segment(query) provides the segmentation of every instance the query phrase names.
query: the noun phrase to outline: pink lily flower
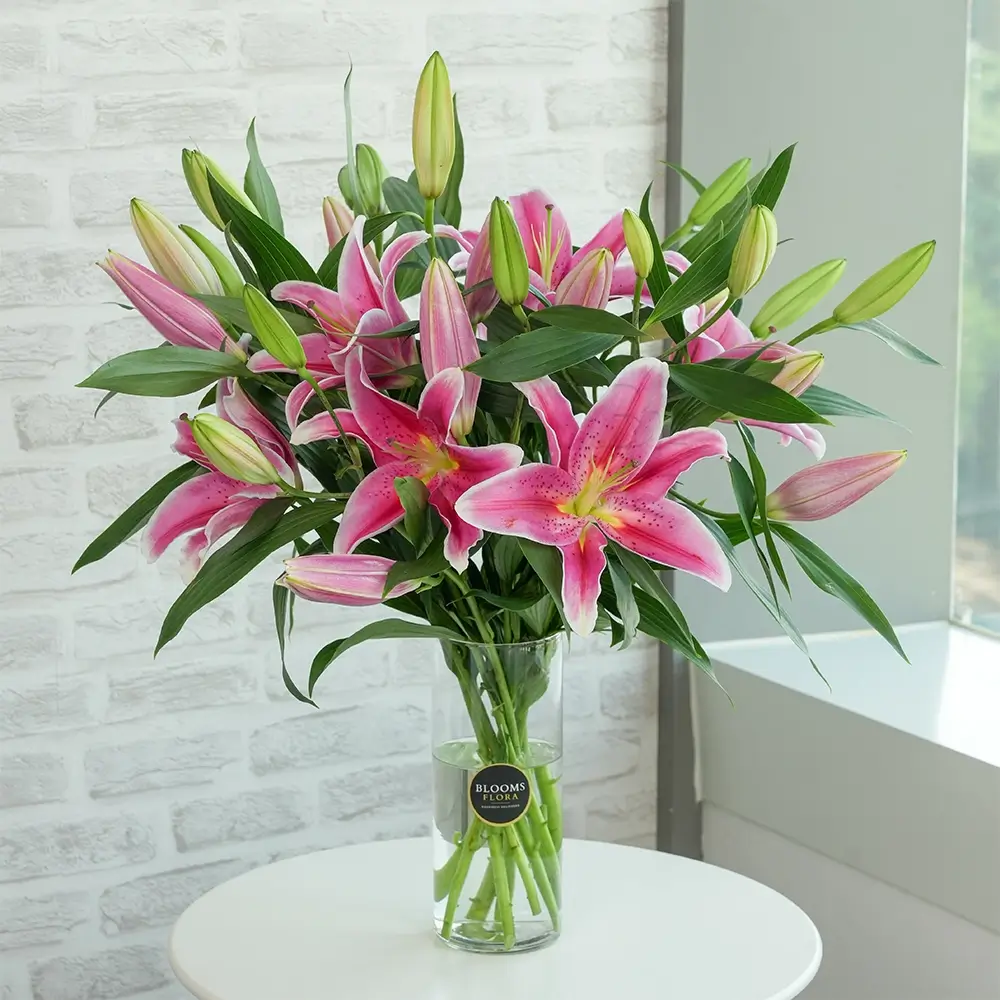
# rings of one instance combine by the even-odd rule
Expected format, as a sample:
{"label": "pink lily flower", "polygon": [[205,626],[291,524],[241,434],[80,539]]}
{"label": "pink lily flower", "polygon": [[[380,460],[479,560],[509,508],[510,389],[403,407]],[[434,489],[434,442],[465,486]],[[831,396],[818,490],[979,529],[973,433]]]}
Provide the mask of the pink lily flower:
{"label": "pink lily flower", "polygon": [[546,377],[519,386],[546,428],[551,464],[534,463],[502,473],[466,491],[455,506],[459,517],[480,529],[527,538],[560,549],[563,561],[562,599],[567,618],[575,633],[589,635],[596,623],[601,576],[606,565],[604,551],[608,538],[649,560],[698,575],[724,590],[731,584],[730,567],[717,541],[693,513],[665,497],[680,475],[702,458],[728,455],[724,435],[710,428],[692,428],[660,440],[667,392],[668,366],[655,358],[642,358],[627,365],[578,426],[569,403],[554,381]]}
{"label": "pink lily flower", "polygon": [[[151,517],[143,536],[143,548],[148,559],[155,562],[176,539],[186,537],[182,552],[182,564],[186,574],[192,577],[199,567],[206,551],[225,535],[243,526],[262,503],[282,494],[278,485],[252,485],[230,478],[214,468],[195,441],[189,424],[183,417],[175,421],[178,436],[173,447],[176,452],[197,462],[208,470],[179,486],[167,496]],[[241,429],[253,438],[284,481],[298,486],[302,483],[297,464],[289,444],[275,427],[262,415],[235,380],[224,380],[218,384],[217,414]]]}
{"label": "pink lily flower", "polygon": [[[306,600],[352,607],[374,606],[381,603],[388,574],[394,564],[392,560],[371,555],[316,554],[285,559],[285,571],[277,582]],[[420,584],[419,579],[398,584],[386,596],[390,598],[399,597],[416,589]]]}
{"label": "pink lily flower", "polygon": [[[463,396],[464,378],[460,368],[442,369],[426,384],[417,409],[383,395],[374,387],[363,366],[366,349],[349,354],[346,364],[347,388],[351,406],[349,421],[341,421],[344,431],[360,438],[371,450],[377,468],[356,487],[343,512],[334,545],[335,554],[351,554],[360,543],[383,532],[402,519],[404,511],[394,487],[396,477],[418,477],[428,487],[430,504],[437,510],[446,528],[444,555],[459,573],[467,568],[470,550],[482,538],[482,532],[456,514],[455,503],[469,487],[519,465],[524,453],[514,444],[499,444],[473,448],[456,444],[450,430]],[[296,428],[291,440],[301,442],[307,423],[309,440],[339,435],[330,415],[322,413]]]}
{"label": "pink lily flower", "polygon": [[335,197],[328,196],[323,199],[323,218],[329,247],[332,248],[350,232],[355,220],[354,214],[347,205]]}
{"label": "pink lily flower", "polygon": [[[472,251],[461,250],[450,263],[454,269],[465,268],[464,288],[469,289],[492,278],[492,271],[489,244],[489,223],[490,213],[488,212],[479,234],[471,233]],[[500,299],[494,286],[491,282],[466,294],[465,299],[466,308],[473,323],[476,323],[488,316]]]}
{"label": "pink lily flower", "polygon": [[148,268],[118,253],[110,252],[105,260],[98,264],[112,279],[140,314],[172,345],[212,350],[226,349],[241,353],[210,309],[202,303],[182,291]]}
{"label": "pink lily flower", "polygon": [[604,310],[610,298],[615,263],[613,254],[606,247],[597,247],[581,258],[571,267],[555,292],[555,305],[575,305]]}
{"label": "pink lily flower", "polygon": [[[448,265],[439,258],[433,258],[425,274],[420,301],[420,344],[423,368],[429,379],[448,368],[464,368],[481,357],[477,338],[458,284]],[[463,438],[472,429],[482,379],[473,373],[464,372],[464,393],[451,426],[451,433]]]}
{"label": "pink lily flower", "polygon": [[907,453],[902,450],[867,454],[821,463],[794,474],[783,482],[768,496],[766,505],[768,517],[775,520],[792,521],[813,521],[827,518],[851,506],[893,475],[904,463]]}

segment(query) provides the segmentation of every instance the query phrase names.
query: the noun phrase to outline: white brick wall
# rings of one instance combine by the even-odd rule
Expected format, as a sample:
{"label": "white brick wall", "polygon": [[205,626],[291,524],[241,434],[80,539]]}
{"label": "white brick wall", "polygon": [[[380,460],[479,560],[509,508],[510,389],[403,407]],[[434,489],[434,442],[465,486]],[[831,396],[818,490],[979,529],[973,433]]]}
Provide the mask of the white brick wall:
{"label": "white brick wall", "polygon": [[[427,662],[388,644],[368,648],[334,666],[321,688],[322,715],[291,700],[281,686],[270,619],[269,570],[261,572],[197,618],[155,662],[150,655],[160,617],[180,587],[172,561],[146,567],[134,545],[72,579],[68,569],[85,542],[169,466],[171,402],[120,398],[91,418],[98,396],[71,387],[101,359],[157,340],[113,304],[113,286],[92,264],[110,246],[137,254],[127,222],[127,198],[142,195],[181,221],[201,222],[186,195],[178,160],[181,145],[200,145],[235,173],[244,167],[242,136],[251,114],[286,209],[289,233],[315,259],[324,249],[319,200],[331,190],[343,155],[341,85],[349,54],[354,59],[355,139],[374,142],[394,172],[407,172],[412,88],[427,51],[440,46],[451,66],[467,139],[466,220],[478,226],[491,196],[540,183],[559,199],[580,241],[626,200],[634,205],[664,152],[665,0],[551,0],[542,16],[532,0],[455,5],[447,0],[213,0],[131,0],[4,0],[0,5],[0,1000],[174,1000],[181,996],[163,957],[167,927],[184,906],[214,884],[263,861],[346,842],[419,833],[427,822]],[[590,642],[576,647],[567,673],[567,828],[573,834],[649,844],[653,835],[655,650],[648,644],[611,657]],[[290,657],[298,676],[315,648],[359,621],[302,605]],[[404,810],[384,808],[385,789],[411,791]]]}

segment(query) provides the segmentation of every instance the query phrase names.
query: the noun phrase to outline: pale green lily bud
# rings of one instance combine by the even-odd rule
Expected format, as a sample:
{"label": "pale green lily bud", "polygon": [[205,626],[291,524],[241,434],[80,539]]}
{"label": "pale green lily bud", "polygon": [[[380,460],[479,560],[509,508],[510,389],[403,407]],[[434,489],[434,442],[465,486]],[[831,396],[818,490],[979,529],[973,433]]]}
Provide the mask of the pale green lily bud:
{"label": "pale green lily bud", "polygon": [[749,291],[760,281],[773,258],[777,244],[777,224],[773,213],[763,205],[755,205],[751,209],[742,226],[731,261],[727,284],[732,298],[739,299]]}
{"label": "pale green lily bud", "polygon": [[198,414],[189,421],[194,439],[212,466],[223,474],[241,482],[258,485],[282,485],[282,481],[277,471],[251,437],[235,425],[213,414]]}
{"label": "pale green lily bud", "polygon": [[917,282],[929,266],[935,250],[936,241],[927,241],[910,249],[868,278],[834,309],[832,316],[839,324],[848,325],[875,318],[887,311],[900,301]]}
{"label": "pale green lily bud", "polygon": [[206,236],[193,227],[182,224],[177,227],[205,254],[219,278],[226,296],[236,297],[241,296],[244,282],[238,270],[219,248],[214,245]]}
{"label": "pale green lily bud", "polygon": [[489,224],[489,238],[493,283],[501,300],[511,307],[520,306],[527,297],[529,290],[529,279],[527,259],[521,236],[508,203],[497,197],[492,201]]}
{"label": "pale green lily bud", "polygon": [[359,212],[357,198],[351,183],[350,170],[349,164],[343,165],[338,173],[337,182],[344,200],[352,212]]}
{"label": "pale green lily bud", "polygon": [[428,60],[420,76],[414,102],[412,133],[412,150],[419,191],[425,199],[436,199],[444,190],[451,170],[455,154],[455,118],[450,83],[446,65],[439,52],[435,51]]}
{"label": "pale green lily bud", "polygon": [[247,284],[242,291],[243,302],[255,334],[263,347],[271,356],[293,371],[300,371],[306,368],[306,356],[300,340],[276,306],[257,287]]}
{"label": "pale green lily bud", "polygon": [[794,279],[777,291],[766,301],[750,324],[750,329],[756,337],[762,338],[788,327],[820,302],[839,280],[846,265],[846,259],[834,259],[820,264]]}
{"label": "pale green lily bud", "polygon": [[227,193],[254,214],[260,214],[240,187],[225,174],[217,164],[198,150],[183,149],[182,154],[182,168],[190,191],[199,208],[208,220],[220,230],[225,230],[225,223],[214,203],[208,181],[208,173],[211,172],[214,179]]}
{"label": "pale green lily bud", "polygon": [[358,200],[361,213],[370,218],[382,214],[384,210],[382,184],[388,173],[377,151],[370,145],[359,143],[356,148],[356,165],[358,181]]}
{"label": "pale green lily bud", "polygon": [[748,180],[751,163],[750,158],[743,158],[730,165],[700,194],[688,215],[688,223],[693,226],[701,226],[708,222],[716,212],[730,202],[746,184]]}
{"label": "pale green lily bud", "polygon": [[190,294],[223,295],[222,283],[210,261],[194,242],[160,212],[142,200],[133,197],[130,204],[130,216],[133,229],[155,271],[176,287]]}
{"label": "pale green lily bud", "polygon": [[824,355],[819,352],[804,352],[797,354],[791,355],[784,363],[781,369],[773,379],[771,384],[794,396],[799,396],[816,381],[824,365]]}
{"label": "pale green lily bud", "polygon": [[625,243],[630,255],[634,271],[639,278],[644,279],[649,275],[653,266],[653,246],[647,229],[642,221],[636,213],[630,209],[624,209],[622,221]]}

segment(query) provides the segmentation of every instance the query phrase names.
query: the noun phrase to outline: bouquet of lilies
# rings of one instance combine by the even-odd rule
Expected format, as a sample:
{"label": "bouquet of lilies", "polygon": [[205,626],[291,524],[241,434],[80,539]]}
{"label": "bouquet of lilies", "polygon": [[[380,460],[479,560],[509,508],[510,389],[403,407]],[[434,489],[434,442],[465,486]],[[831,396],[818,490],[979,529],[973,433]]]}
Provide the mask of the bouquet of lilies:
{"label": "bouquet of lilies", "polygon": [[[250,125],[248,167],[242,188],[201,152],[184,150],[183,166],[192,194],[229,253],[192,226],[177,227],[149,205],[135,199],[130,214],[150,267],[112,252],[100,265],[164,343],[112,359],[80,384],[114,394],[204,398],[175,421],[180,465],[153,485],[87,548],[76,568],[101,558],[141,529],[150,560],[178,543],[190,581],[166,615],[157,649],[175,637],[188,618],[278,551],[287,555],[273,595],[282,660],[293,597],[343,606],[385,605],[387,617],[333,640],[317,653],[303,691],[281,667],[291,694],[308,702],[323,671],[348,649],[368,640],[409,636],[495,645],[601,631],[622,647],[644,632],[710,673],[710,661],[660,576],[668,568],[693,574],[726,591],[735,569],[768,612],[805,652],[805,643],[784,610],[789,554],[813,584],[850,605],[902,654],[891,625],[857,580],[791,524],[833,516],[897,471],[905,451],[824,460],[823,428],[833,416],[882,416],[870,407],[818,384],[824,356],[803,343],[838,327],[866,331],[915,361],[934,362],[878,319],[914,286],[932,259],[933,242],[911,248],[854,289],[824,318],[789,338],[786,331],[835,288],[846,261],[823,261],[769,296],[747,324],[747,298],[764,276],[779,244],[774,210],[793,159],[789,147],[757,174],[741,159],[706,186],[681,170],[698,195],[683,226],[661,239],[645,197],[576,246],[562,211],[540,190],[494,200],[479,230],[462,229],[463,143],[445,63],[435,52],[420,77],[413,113],[413,172],[407,180],[388,175],[375,149],[349,145],[338,198],[322,201],[330,253],[315,267],[283,235],[281,210]],[[472,689],[490,711],[479,716],[483,755],[516,762],[521,742],[504,693],[486,682]],[[684,493],[679,479],[702,459],[727,462],[733,499],[719,511]],[[756,448],[761,430],[801,446],[804,469],[771,489]],[[548,800],[537,845],[553,844],[558,805]],[[759,566],[760,580],[737,555],[742,547]],[[458,896],[454,869],[442,891]]]}

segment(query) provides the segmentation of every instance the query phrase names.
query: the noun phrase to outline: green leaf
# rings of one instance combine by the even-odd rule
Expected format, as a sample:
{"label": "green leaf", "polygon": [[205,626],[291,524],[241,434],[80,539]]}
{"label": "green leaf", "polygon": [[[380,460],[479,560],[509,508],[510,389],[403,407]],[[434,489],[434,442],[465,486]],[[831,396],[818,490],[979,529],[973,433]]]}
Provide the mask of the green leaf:
{"label": "green leaf", "polygon": [[[252,332],[252,326],[241,298],[200,294],[195,294],[193,297],[204,303],[220,320],[234,325],[242,330]],[[313,319],[298,312],[295,312],[276,304],[283,317],[298,335],[317,331],[318,327]]]}
{"label": "green leaf", "polygon": [[395,562],[387,575],[383,596],[387,596],[399,584],[414,580],[421,580],[436,576],[446,570],[449,564],[443,553],[444,534],[442,531],[424,553],[415,560],[403,560]]}
{"label": "green leaf", "polygon": [[926,365],[941,366],[940,362],[920,349],[879,319],[875,318],[854,324],[848,324],[847,328],[869,333],[885,343],[898,353],[907,358]]}
{"label": "green leaf", "polygon": [[454,160],[445,186],[436,203],[436,209],[448,223],[457,229],[460,225],[462,209],[459,191],[464,172],[464,142],[457,109],[457,98],[453,98],[454,109],[455,141]]}
{"label": "green leaf", "polygon": [[789,172],[795,148],[794,143],[781,151],[775,159],[764,172],[756,186],[752,196],[752,204],[759,204],[773,210],[782,191]]}
{"label": "green leaf", "polygon": [[756,452],[753,436],[742,422],[736,423],[745,445],[756,502],[756,508],[768,555],[772,565],[786,591],[790,594],[790,589],[777,547],[774,542],[766,509],[767,487],[765,471]]}
{"label": "green leaf", "polygon": [[662,163],[681,177],[688,182],[698,195],[702,194],[706,189],[706,185],[701,182],[692,174],[679,164],[664,160]]}
{"label": "green leaf", "polygon": [[659,299],[670,285],[670,279],[657,231],[651,217],[649,206],[652,184],[650,184],[645,191],[640,204],[639,215],[649,235],[653,248],[653,267],[647,279],[647,285],[654,300]]}
{"label": "green leaf", "polygon": [[670,374],[672,383],[690,395],[724,412],[747,418],[782,423],[830,424],[828,420],[799,399],[767,382],[733,370],[705,364],[671,365]]}
{"label": "green leaf", "polygon": [[618,344],[621,340],[620,336],[603,333],[592,333],[559,327],[548,327],[517,335],[466,368],[487,380],[499,382],[513,382],[528,381],[566,368],[596,356]]}
{"label": "green leaf", "polygon": [[284,233],[281,211],[276,191],[269,175],[260,157],[255,130],[255,119],[252,119],[246,137],[246,144],[249,156],[249,160],[244,179],[244,190],[264,220],[280,235]]}
{"label": "green leaf", "polygon": [[751,180],[749,184],[729,202],[720,208],[698,233],[686,240],[680,248],[680,252],[689,260],[694,261],[709,250],[713,244],[726,237],[731,237],[735,242],[743,222],[750,208],[755,180]]}
{"label": "green leaf", "polygon": [[202,471],[202,467],[193,462],[188,462],[164,476],[137,499],[89,544],[73,566],[72,573],[103,558],[132,536],[146,524],[154,512],[172,491]]}
{"label": "green leaf", "polygon": [[691,638],[687,623],[673,596],[660,578],[660,573],[646,559],[611,541],[610,545],[614,554],[637,586],[659,602],[674,621],[678,629]]}
{"label": "green leaf", "polygon": [[460,633],[445,627],[406,621],[399,619],[386,619],[365,625],[348,637],[336,640],[323,647],[316,655],[312,663],[308,685],[308,694],[312,695],[317,682],[331,663],[348,650],[368,640],[387,639],[415,639],[429,638],[442,640],[463,641],[464,637]]}
{"label": "green leaf", "polygon": [[567,630],[569,626],[564,613],[561,594],[562,584],[562,562],[560,552],[553,547],[547,546],[522,538],[516,539],[525,558],[545,587],[554,603]]}
{"label": "green leaf", "polygon": [[888,642],[905,661],[909,662],[891,624],[876,603],[858,581],[849,574],[816,544],[787,525],[775,521],[772,528],[788,546],[807,577],[821,590],[836,598],[854,610]]}
{"label": "green leaf", "polygon": [[257,509],[243,528],[228,542],[208,558],[195,577],[174,602],[164,619],[156,647],[157,652],[179,633],[184,624],[195,612],[227,591],[272,553],[331,520],[343,511],[344,503],[337,501],[315,501],[284,513],[289,502],[286,498],[278,498],[267,502]]}
{"label": "green leaf", "polygon": [[739,232],[735,230],[715,242],[678,277],[656,301],[654,308],[646,321],[646,325],[680,314],[687,308],[704,302],[726,287],[732,255]]}
{"label": "green leaf", "polygon": [[227,223],[224,230],[224,238],[231,255],[245,283],[263,290],[260,280],[253,267],[233,235],[231,224]]}
{"label": "green leaf", "polygon": [[397,267],[394,281],[396,292],[399,299],[403,301],[419,293],[422,285],[427,266],[417,261],[405,261]]}
{"label": "green leaf", "polygon": [[[395,490],[404,509],[403,531],[418,553],[422,552],[426,544],[430,540],[431,524],[428,512],[428,490],[423,481],[416,477],[397,477],[394,481]],[[386,586],[386,593],[401,580],[397,580],[390,586]]]}
{"label": "green leaf", "polygon": [[475,589],[470,592],[473,596],[501,609],[517,612],[525,611],[535,606],[545,595],[539,594],[498,595],[483,590]]}
{"label": "green leaf", "polygon": [[553,326],[577,331],[605,333],[622,339],[640,337],[640,331],[624,318],[604,310],[574,305],[563,305],[548,307],[531,313],[531,322],[537,325]]}
{"label": "green leaf", "polygon": [[747,471],[735,456],[731,456],[728,465],[734,495],[741,520],[747,537],[750,541],[766,579],[775,606],[781,606],[769,563],[756,538],[755,516],[757,511],[757,498],[753,483]]}
{"label": "green leaf", "polygon": [[316,273],[297,249],[269,224],[230,195],[209,171],[208,178],[211,195],[218,211],[237,241],[250,258],[265,292],[269,293],[274,286],[285,280],[319,281]]}
{"label": "green leaf", "polygon": [[798,398],[807,404],[817,413],[828,416],[842,416],[871,417],[887,420],[893,423],[898,423],[890,417],[878,410],[841,393],[820,386],[814,385],[806,389]]}
{"label": "green leaf", "polygon": [[241,360],[222,351],[213,351],[168,345],[129,353],[112,359],[104,364],[80,383],[79,387],[100,389],[138,396],[171,397],[186,395],[201,389],[223,377],[246,376],[250,374]]}
{"label": "green leaf", "polygon": [[612,583],[624,632],[620,648],[625,649],[630,646],[635,637],[639,624],[640,614],[633,591],[633,585],[629,575],[618,559],[612,558],[607,561],[607,567]]}
{"label": "green leaf", "polygon": [[636,589],[633,596],[640,616],[639,628],[642,632],[663,642],[675,649],[714,679],[714,670],[710,659],[698,640],[692,636],[686,622],[681,626],[661,603],[642,590]]}
{"label": "green leaf", "polygon": [[292,609],[295,595],[287,588],[276,583],[272,587],[272,600],[274,615],[274,621],[279,647],[283,682],[289,693],[299,701],[317,707],[314,701],[300,691],[288,672],[285,659],[286,637],[286,623],[288,635],[292,631]]}
{"label": "green leaf", "polygon": [[107,391],[98,403],[93,415],[95,419],[103,407],[120,393],[113,391]]}
{"label": "green leaf", "polygon": [[[320,283],[329,288],[336,289],[339,265],[348,236],[345,236],[331,249],[321,264],[317,272]],[[391,212],[367,220],[364,227],[363,238],[366,245],[398,221],[410,214],[406,212]]]}

